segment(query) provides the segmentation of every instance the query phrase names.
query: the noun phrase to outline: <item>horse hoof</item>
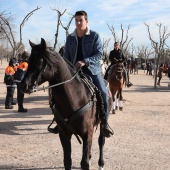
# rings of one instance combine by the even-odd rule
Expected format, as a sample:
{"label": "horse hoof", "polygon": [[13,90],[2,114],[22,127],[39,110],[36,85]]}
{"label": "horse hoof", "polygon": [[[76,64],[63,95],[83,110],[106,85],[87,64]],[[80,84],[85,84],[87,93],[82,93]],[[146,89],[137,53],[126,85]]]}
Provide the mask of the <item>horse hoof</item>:
{"label": "horse hoof", "polygon": [[123,109],[123,107],[119,107],[119,110],[122,111]]}
{"label": "horse hoof", "polygon": [[115,109],[116,111],[118,108],[118,106],[116,106]]}
{"label": "horse hoof", "polygon": [[104,170],[104,168],[100,166],[99,169],[100,170]]}
{"label": "horse hoof", "polygon": [[116,113],[115,110],[112,110],[112,114],[115,114]]}

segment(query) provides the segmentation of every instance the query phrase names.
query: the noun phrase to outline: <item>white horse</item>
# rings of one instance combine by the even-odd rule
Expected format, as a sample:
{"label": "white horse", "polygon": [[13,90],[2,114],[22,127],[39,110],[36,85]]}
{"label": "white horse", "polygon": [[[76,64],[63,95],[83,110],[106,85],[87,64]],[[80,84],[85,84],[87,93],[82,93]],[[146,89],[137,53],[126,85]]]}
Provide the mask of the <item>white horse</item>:
{"label": "white horse", "polygon": [[108,67],[108,66],[105,61],[104,63],[102,59],[100,62],[101,70],[102,75],[104,76],[106,71]]}

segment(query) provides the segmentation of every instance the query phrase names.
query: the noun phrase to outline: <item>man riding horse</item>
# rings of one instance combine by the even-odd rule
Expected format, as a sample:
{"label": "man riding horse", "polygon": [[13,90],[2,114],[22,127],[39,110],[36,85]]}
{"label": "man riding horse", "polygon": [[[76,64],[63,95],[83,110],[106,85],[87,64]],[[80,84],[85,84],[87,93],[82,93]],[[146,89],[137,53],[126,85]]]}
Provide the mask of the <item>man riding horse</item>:
{"label": "man riding horse", "polygon": [[[106,80],[107,80],[109,71],[112,66],[113,66],[114,69],[116,64],[115,58],[117,60],[125,61],[125,58],[121,49],[119,49],[119,45],[118,42],[115,42],[114,45],[114,50],[111,51],[109,57],[109,61],[110,59],[111,63],[107,70],[106,71],[104,78]],[[127,77],[127,74],[125,68],[124,71],[124,76],[127,87],[129,87],[133,85],[130,81],[129,83],[129,77]]]}
{"label": "man riding horse", "polygon": [[[108,98],[105,83],[101,75],[100,62],[102,58],[102,45],[99,34],[91,30],[87,25],[88,24],[87,13],[84,11],[77,11],[75,15],[75,19],[76,27],[75,31],[67,37],[64,56],[67,60],[73,64],[77,69],[81,68],[83,72],[84,73],[90,77],[93,81],[94,85],[101,91],[101,94],[103,98],[106,119],[103,122],[103,132],[105,137],[109,137],[113,134],[112,133],[108,124],[108,118],[109,114],[108,107]],[[53,129],[49,129],[49,131],[53,133],[58,133],[57,126]]]}

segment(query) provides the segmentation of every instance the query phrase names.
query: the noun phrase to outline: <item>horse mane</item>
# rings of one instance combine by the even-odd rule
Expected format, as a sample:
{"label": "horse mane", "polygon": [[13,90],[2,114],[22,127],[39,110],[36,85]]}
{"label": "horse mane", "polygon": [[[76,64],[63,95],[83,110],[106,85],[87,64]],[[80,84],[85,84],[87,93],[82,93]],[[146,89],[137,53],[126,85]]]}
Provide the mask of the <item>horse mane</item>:
{"label": "horse mane", "polygon": [[51,47],[48,47],[46,51],[46,55],[44,57],[46,60],[48,65],[52,68],[53,68],[53,65],[58,63],[58,59],[59,57],[66,62],[66,63],[69,67],[70,68],[74,71],[72,72],[76,72],[77,71],[74,65],[65,58],[63,57]]}

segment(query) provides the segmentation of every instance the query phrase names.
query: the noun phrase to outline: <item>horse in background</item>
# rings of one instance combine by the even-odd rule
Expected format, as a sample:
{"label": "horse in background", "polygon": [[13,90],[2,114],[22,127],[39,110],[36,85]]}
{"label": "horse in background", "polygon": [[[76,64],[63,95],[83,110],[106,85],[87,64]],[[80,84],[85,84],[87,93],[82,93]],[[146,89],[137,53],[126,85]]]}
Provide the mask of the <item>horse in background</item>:
{"label": "horse in background", "polygon": [[[80,137],[83,142],[83,150],[81,164],[81,168],[84,170],[89,170],[89,162],[92,156],[91,151],[93,134],[95,126],[100,125],[100,131],[98,139],[99,149],[99,157],[98,164],[100,170],[103,170],[104,165],[103,154],[103,149],[105,142],[105,138],[103,134],[101,121],[103,116],[105,115],[103,102],[100,91],[91,84],[89,80],[81,74],[79,72],[73,65],[62,57],[57,53],[51,49],[47,47],[44,39],[41,39],[41,43],[38,45],[36,45],[30,41],[31,51],[31,55],[29,59],[29,65],[28,70],[21,84],[22,88],[21,90],[26,93],[32,93],[36,91],[47,89],[51,88],[54,99],[55,104],[54,109],[54,116],[59,128],[59,135],[61,143],[63,148],[64,156],[64,164],[65,170],[71,170],[72,163],[71,154],[71,138],[74,134],[80,143],[81,143]],[[48,80],[50,86],[43,88],[39,88],[37,87]]]}
{"label": "horse in background", "polygon": [[130,68],[130,74],[135,73],[133,74],[137,73],[138,75],[138,64],[137,60],[133,60],[131,63]]}
{"label": "horse in background", "polygon": [[128,74],[129,74],[131,65],[131,60],[132,59],[128,58],[126,64],[126,69]]}
{"label": "horse in background", "polygon": [[116,63],[116,65],[113,65],[109,71],[108,77],[107,81],[109,82],[109,86],[112,96],[113,103],[112,104],[112,114],[115,114],[115,109],[116,111],[119,107],[120,112],[121,111],[123,110],[123,95],[122,97],[123,86],[125,82],[124,77],[124,62],[120,61],[115,59]]}

